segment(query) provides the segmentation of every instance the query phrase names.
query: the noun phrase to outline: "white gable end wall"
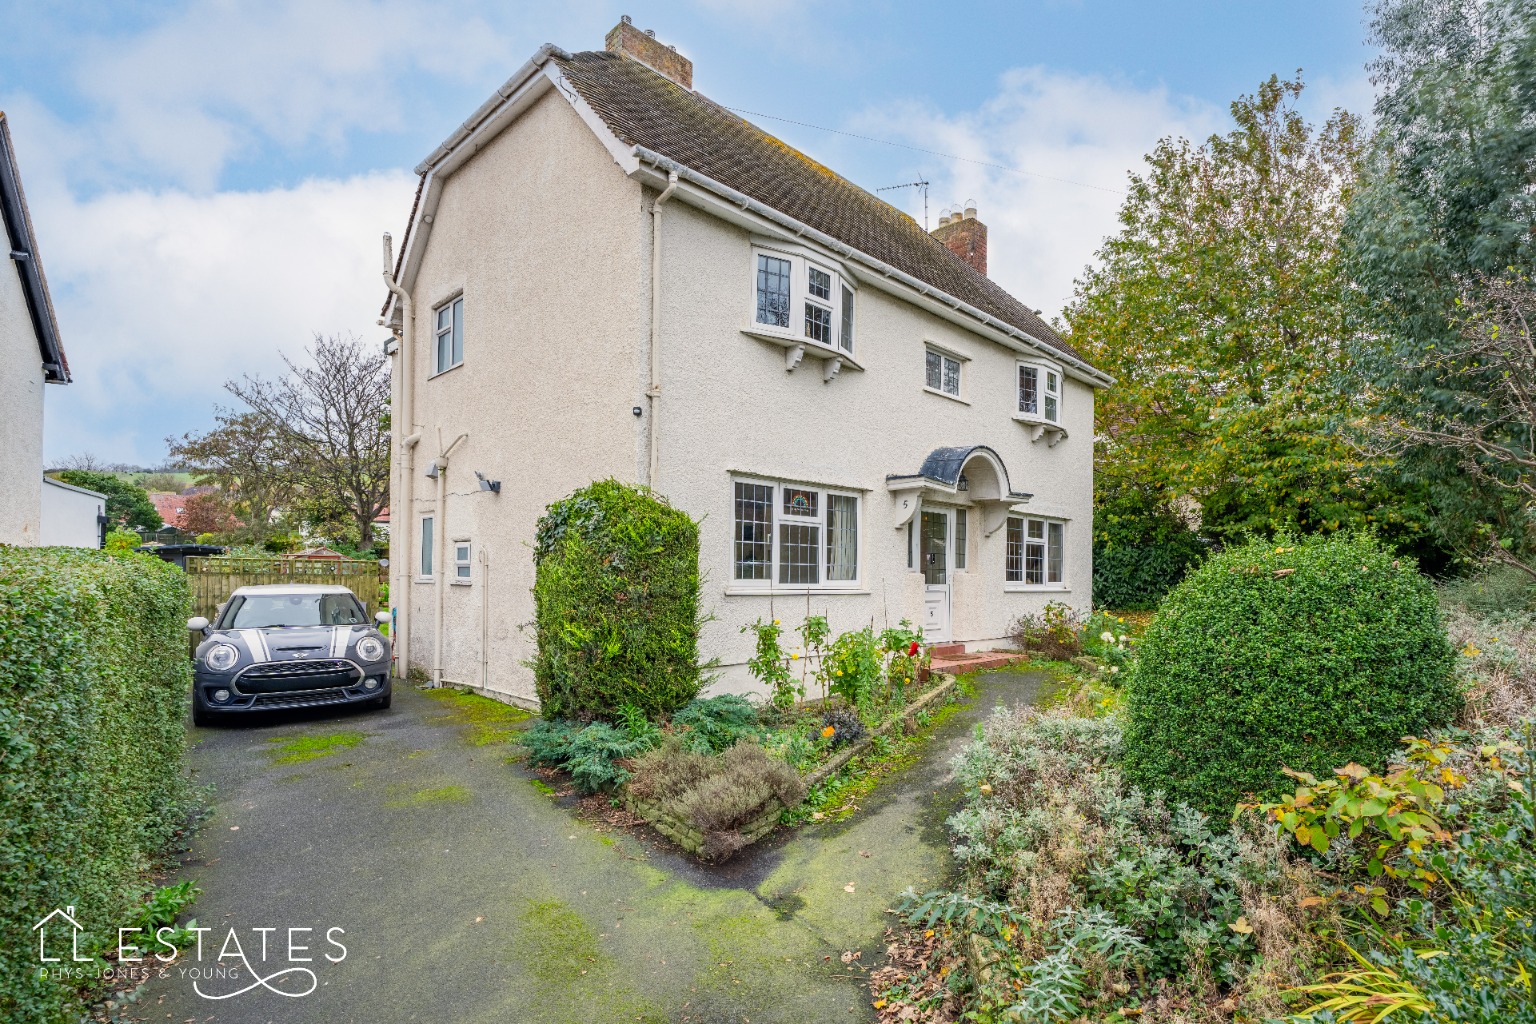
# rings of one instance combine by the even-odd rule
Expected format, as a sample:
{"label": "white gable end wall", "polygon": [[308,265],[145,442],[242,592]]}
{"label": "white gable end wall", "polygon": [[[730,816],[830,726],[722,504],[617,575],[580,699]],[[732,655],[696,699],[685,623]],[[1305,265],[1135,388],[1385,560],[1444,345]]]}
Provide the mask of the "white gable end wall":
{"label": "white gable end wall", "polygon": [[44,379],[38,345],[19,276],[11,259],[0,266],[0,410],[5,410],[0,419],[0,543],[27,546],[39,545],[43,459],[43,427]]}

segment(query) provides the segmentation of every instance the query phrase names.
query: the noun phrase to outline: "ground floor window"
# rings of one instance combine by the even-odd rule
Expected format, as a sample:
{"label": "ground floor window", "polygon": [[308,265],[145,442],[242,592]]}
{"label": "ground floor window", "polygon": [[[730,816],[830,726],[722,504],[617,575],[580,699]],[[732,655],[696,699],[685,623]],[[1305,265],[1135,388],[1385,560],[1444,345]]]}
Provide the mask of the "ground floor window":
{"label": "ground floor window", "polygon": [[1009,517],[1007,523],[1005,563],[1005,581],[1012,584],[1035,585],[1061,585],[1064,581],[1064,522],[1022,517]]}
{"label": "ground floor window", "polygon": [[762,581],[796,587],[845,586],[859,580],[859,495],[825,488],[760,480],[737,480],[733,482],[733,578],[738,581]]}
{"label": "ground floor window", "polygon": [[430,516],[423,516],[420,521],[421,552],[420,557],[420,576],[425,577],[433,577],[434,525],[434,518]]}
{"label": "ground floor window", "polygon": [[464,584],[471,583],[471,541],[466,538],[455,539],[453,544],[454,556],[454,582]]}

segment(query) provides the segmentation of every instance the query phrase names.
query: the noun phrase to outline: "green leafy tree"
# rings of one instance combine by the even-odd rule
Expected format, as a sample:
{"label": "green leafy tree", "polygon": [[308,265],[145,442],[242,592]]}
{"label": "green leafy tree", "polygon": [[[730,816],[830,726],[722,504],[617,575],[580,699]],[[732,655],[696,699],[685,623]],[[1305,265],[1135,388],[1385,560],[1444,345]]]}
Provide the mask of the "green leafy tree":
{"label": "green leafy tree", "polygon": [[299,475],[293,460],[294,448],[283,440],[283,434],[268,417],[253,412],[216,409],[216,427],[200,435],[189,434],[166,440],[171,456],[191,467],[200,483],[217,485],[230,502],[230,511],[244,524],[242,530],[253,543],[261,543],[275,532],[273,521],[275,514],[287,508],[298,492]]}
{"label": "green leafy tree", "polygon": [[113,526],[148,531],[157,530],[163,525],[163,521],[144,488],[124,480],[114,473],[79,469],[67,469],[54,475],[62,482],[106,494],[105,515]]}
{"label": "green leafy tree", "polygon": [[1389,443],[1410,442],[1396,456],[1402,475],[1429,490],[1435,531],[1444,543],[1469,555],[1508,553],[1528,566],[1536,556],[1536,524],[1528,497],[1489,459],[1400,428],[1404,425],[1464,436],[1492,429],[1507,442],[1524,428],[1528,453],[1532,411],[1504,431],[1498,423],[1511,411],[1505,403],[1483,400],[1502,368],[1489,367],[1481,382],[1462,356],[1470,350],[1457,300],[1514,271],[1528,275],[1536,262],[1536,95],[1536,0],[1382,0],[1374,6],[1372,29],[1383,55],[1371,66],[1379,95],[1375,110],[1378,125],[1361,185],[1353,197],[1345,232],[1351,273],[1376,313],[1376,330],[1361,337],[1355,355]]}
{"label": "green leafy tree", "polygon": [[1304,85],[1299,77],[1288,81],[1273,77],[1231,105],[1235,128],[1198,145],[1186,139],[1163,139],[1147,158],[1147,172],[1133,176],[1120,215],[1121,231],[1106,242],[1065,314],[1074,344],[1119,381],[1098,400],[1099,478],[1107,489],[1142,488],[1163,504],[1191,504],[1200,510],[1201,531],[1220,538],[1255,532],[1336,530],[1399,515],[1369,481],[1367,461],[1337,429],[1350,411],[1347,396],[1334,385],[1346,367],[1346,344],[1361,328],[1361,313],[1343,271],[1338,240],[1361,154],[1357,118],[1340,110],[1316,130],[1294,109]]}

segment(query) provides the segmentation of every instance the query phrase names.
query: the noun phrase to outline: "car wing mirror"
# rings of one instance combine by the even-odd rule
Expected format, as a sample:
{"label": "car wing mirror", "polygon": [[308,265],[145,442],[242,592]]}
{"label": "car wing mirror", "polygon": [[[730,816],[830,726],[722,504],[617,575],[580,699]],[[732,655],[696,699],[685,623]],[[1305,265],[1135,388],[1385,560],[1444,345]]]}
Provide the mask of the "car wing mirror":
{"label": "car wing mirror", "polygon": [[391,620],[391,613],[386,610],[381,610],[375,614],[374,618],[377,623],[382,624],[388,624]]}
{"label": "car wing mirror", "polygon": [[187,621],[187,630],[194,632],[205,632],[209,628],[210,622],[206,617],[200,616],[194,616]]}

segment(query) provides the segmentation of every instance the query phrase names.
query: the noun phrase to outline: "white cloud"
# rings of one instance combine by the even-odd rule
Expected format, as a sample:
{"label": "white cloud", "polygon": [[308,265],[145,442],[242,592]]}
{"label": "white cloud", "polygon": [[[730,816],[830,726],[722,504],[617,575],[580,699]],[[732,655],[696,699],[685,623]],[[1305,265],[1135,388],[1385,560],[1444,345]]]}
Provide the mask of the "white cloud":
{"label": "white cloud", "polygon": [[201,191],[214,187],[228,162],[270,143],[287,149],[315,143],[340,149],[352,131],[389,131],[401,129],[411,96],[401,87],[417,70],[437,78],[477,82],[489,68],[508,62],[509,41],[466,3],[413,0],[278,0],[260,3],[224,1],[193,4],[144,31],[126,38],[88,39],[79,46],[74,83],[94,112],[84,130],[92,136],[100,176],[113,170],[146,171]]}
{"label": "white cloud", "polygon": [[[1052,317],[1071,299],[1073,284],[1105,237],[1115,231],[1128,172],[1143,170],[1143,157],[1161,137],[1177,134],[1200,140],[1222,127],[1226,112],[1194,99],[1172,95],[1164,88],[1143,89],[1102,78],[1032,67],[1012,70],[1001,76],[997,93],[976,109],[953,114],[916,104],[870,111],[857,120],[853,130],[979,161],[1034,172],[1027,174],[928,157],[917,157],[931,181],[931,227],[943,208],[975,199],[979,217],[989,228],[989,275],[1022,300]],[[921,219],[921,197],[908,195],[903,207]]]}
{"label": "white cloud", "polygon": [[110,461],[153,463],[165,457],[164,436],[207,427],[214,403],[231,404],[221,383],[246,373],[271,375],[281,369],[279,351],[298,357],[314,333],[354,332],[369,341],[385,336],[375,322],[383,294],[378,237],[388,228],[399,238],[414,186],[413,176],[401,171],[336,180],[311,180],[293,188],[197,195],[183,191],[121,191],[81,202],[62,191],[28,190],[74,383],[47,390],[45,445],[50,461],[87,449]]}

